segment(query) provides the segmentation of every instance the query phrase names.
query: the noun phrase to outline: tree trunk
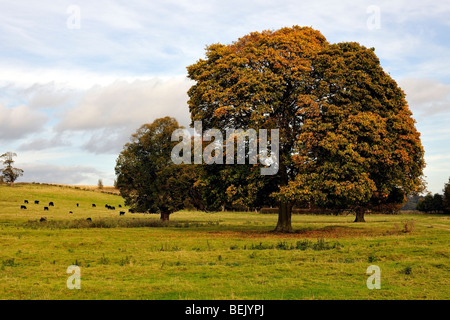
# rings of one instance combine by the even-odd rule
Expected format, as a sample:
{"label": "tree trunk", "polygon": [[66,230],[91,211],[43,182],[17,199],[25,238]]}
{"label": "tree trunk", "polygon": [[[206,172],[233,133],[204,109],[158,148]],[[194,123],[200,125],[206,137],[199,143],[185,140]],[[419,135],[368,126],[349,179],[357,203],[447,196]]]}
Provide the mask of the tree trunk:
{"label": "tree trunk", "polygon": [[[293,232],[291,224],[291,219],[292,207],[288,201],[281,201],[279,205],[279,212],[277,225],[274,231],[277,232],[289,233]],[[288,184],[288,180],[287,169],[281,160],[280,162],[279,172],[280,174],[280,182],[281,186],[285,186]]]}
{"label": "tree trunk", "polygon": [[355,217],[356,215],[354,222],[365,222],[364,216],[365,210],[363,208],[359,208],[356,210]]}
{"label": "tree trunk", "polygon": [[277,232],[290,233],[294,232],[293,231],[291,224],[291,216],[292,212],[290,204],[287,202],[281,202],[279,208],[279,213],[277,225],[274,231]]}
{"label": "tree trunk", "polygon": [[169,221],[169,219],[170,213],[166,212],[161,212],[161,216],[160,217],[161,221]]}

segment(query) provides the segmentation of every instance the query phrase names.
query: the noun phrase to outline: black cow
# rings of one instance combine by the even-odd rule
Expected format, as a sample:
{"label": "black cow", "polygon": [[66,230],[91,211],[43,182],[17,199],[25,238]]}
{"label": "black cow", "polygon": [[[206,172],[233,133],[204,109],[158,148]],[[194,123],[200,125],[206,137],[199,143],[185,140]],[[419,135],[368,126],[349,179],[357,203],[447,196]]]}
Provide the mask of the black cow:
{"label": "black cow", "polygon": [[90,221],[91,221],[93,220],[89,217],[85,220]]}
{"label": "black cow", "polygon": [[111,210],[115,210],[115,207],[113,206],[111,206]]}
{"label": "black cow", "polygon": [[20,209],[27,209],[27,207],[23,205],[22,204]]}
{"label": "black cow", "polygon": [[48,207],[44,207],[44,211],[49,211],[49,208]]}
{"label": "black cow", "polygon": [[24,203],[27,204],[29,203],[28,200],[24,200]]}
{"label": "black cow", "polygon": [[92,204],[92,207],[96,207],[96,205],[94,204]]}
{"label": "black cow", "polygon": [[121,208],[122,208],[122,205],[119,204],[118,207]]}
{"label": "black cow", "polygon": [[72,214],[74,212],[70,211],[69,210],[69,214]]}
{"label": "black cow", "polygon": [[79,207],[79,203],[77,203],[76,206]]}
{"label": "black cow", "polygon": [[124,215],[126,213],[124,211],[120,211],[120,216]]}
{"label": "black cow", "polygon": [[44,222],[48,220],[47,219],[46,217],[41,217],[40,220],[40,222]]}
{"label": "black cow", "polygon": [[39,204],[39,201],[35,200],[34,202],[35,204]]}
{"label": "black cow", "polygon": [[136,212],[132,209],[127,210],[131,213],[135,213]]}
{"label": "black cow", "polygon": [[53,202],[49,202],[49,206],[54,206],[54,203]]}

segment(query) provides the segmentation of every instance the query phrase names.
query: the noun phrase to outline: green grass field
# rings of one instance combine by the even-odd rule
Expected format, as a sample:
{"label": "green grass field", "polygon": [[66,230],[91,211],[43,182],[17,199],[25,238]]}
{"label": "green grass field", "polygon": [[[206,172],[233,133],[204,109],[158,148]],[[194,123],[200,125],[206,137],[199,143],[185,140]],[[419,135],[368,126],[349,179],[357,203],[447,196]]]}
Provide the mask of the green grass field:
{"label": "green grass field", "polygon": [[[293,215],[294,234],[275,234],[271,232],[276,224],[277,215],[269,214],[224,212],[226,213],[180,212],[171,215],[170,224],[160,224],[158,215],[130,214],[119,216],[119,204],[123,204],[122,197],[93,191],[84,191],[71,188],[31,184],[12,187],[0,186],[0,299],[450,299],[450,269],[450,217],[442,215],[409,214],[397,215],[366,215],[366,223],[353,224],[354,216]],[[370,275],[365,272],[370,265],[377,265],[381,271],[381,289],[369,290],[365,284]],[[81,289],[68,289],[66,283],[69,276],[66,271],[70,265],[79,265],[81,272]],[[42,210],[51,200],[56,204],[47,211]],[[19,209],[25,199],[30,201],[26,210]],[[106,210],[105,204],[116,205],[116,211]],[[39,222],[40,217],[47,217],[47,222]],[[33,200],[40,200],[41,204],[35,205]],[[90,216],[93,222],[85,221]]]}

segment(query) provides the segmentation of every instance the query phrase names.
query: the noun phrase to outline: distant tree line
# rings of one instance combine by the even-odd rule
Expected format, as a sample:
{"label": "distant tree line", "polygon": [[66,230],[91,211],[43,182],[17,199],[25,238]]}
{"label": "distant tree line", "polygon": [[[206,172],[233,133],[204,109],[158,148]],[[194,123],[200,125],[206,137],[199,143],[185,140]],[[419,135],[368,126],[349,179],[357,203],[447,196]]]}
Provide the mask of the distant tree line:
{"label": "distant tree line", "polygon": [[411,195],[407,196],[406,201],[401,208],[401,210],[406,211],[417,210],[417,206],[419,202],[419,201],[423,200],[424,196],[416,194]]}
{"label": "distant tree line", "polygon": [[423,212],[432,213],[450,213],[450,177],[449,182],[444,185],[443,194],[436,193],[433,195],[432,193],[428,193],[424,198],[419,200],[417,204],[416,209]]}

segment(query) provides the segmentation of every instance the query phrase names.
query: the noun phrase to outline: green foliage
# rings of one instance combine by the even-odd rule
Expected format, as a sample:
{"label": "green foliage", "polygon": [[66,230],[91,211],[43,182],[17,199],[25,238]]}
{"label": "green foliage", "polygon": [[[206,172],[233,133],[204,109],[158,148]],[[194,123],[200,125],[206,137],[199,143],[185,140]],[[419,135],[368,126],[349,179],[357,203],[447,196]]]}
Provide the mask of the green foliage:
{"label": "green foliage", "polygon": [[156,119],[153,123],[142,125],[132,137],[131,141],[125,145],[117,160],[116,166],[117,184],[121,194],[125,199],[126,204],[138,212],[161,213],[161,220],[168,220],[170,214],[183,208],[186,204],[186,199],[194,199],[198,201],[199,196],[195,186],[197,178],[196,167],[192,165],[175,165],[171,159],[171,152],[176,143],[171,141],[172,132],[181,128],[176,120],[170,117]]}
{"label": "green foliage", "polygon": [[444,211],[443,196],[437,193],[433,195],[429,192],[424,198],[424,199],[419,201],[416,208],[420,211],[428,213],[430,212],[437,213]]}
{"label": "green foliage", "polygon": [[384,72],[374,52],[356,43],[342,43],[331,46],[319,54],[314,63],[315,77],[321,81],[312,92],[319,98],[305,106],[304,114],[310,115],[306,118],[300,137],[299,151],[295,159],[300,172],[290,186],[281,190],[280,195],[312,202],[322,207],[335,208],[359,208],[393,203],[401,204],[406,194],[422,189],[422,171],[425,164],[423,158],[424,152],[403,92],[389,75]]}
{"label": "green foliage", "polygon": [[243,165],[237,164],[233,165],[219,164],[214,165],[204,165],[199,168],[200,175],[198,184],[202,192],[202,196],[207,209],[211,211],[227,210],[248,211],[258,210],[264,206],[276,205],[276,201],[268,196],[277,189],[277,182],[278,178],[275,176],[260,176],[259,165]]}

